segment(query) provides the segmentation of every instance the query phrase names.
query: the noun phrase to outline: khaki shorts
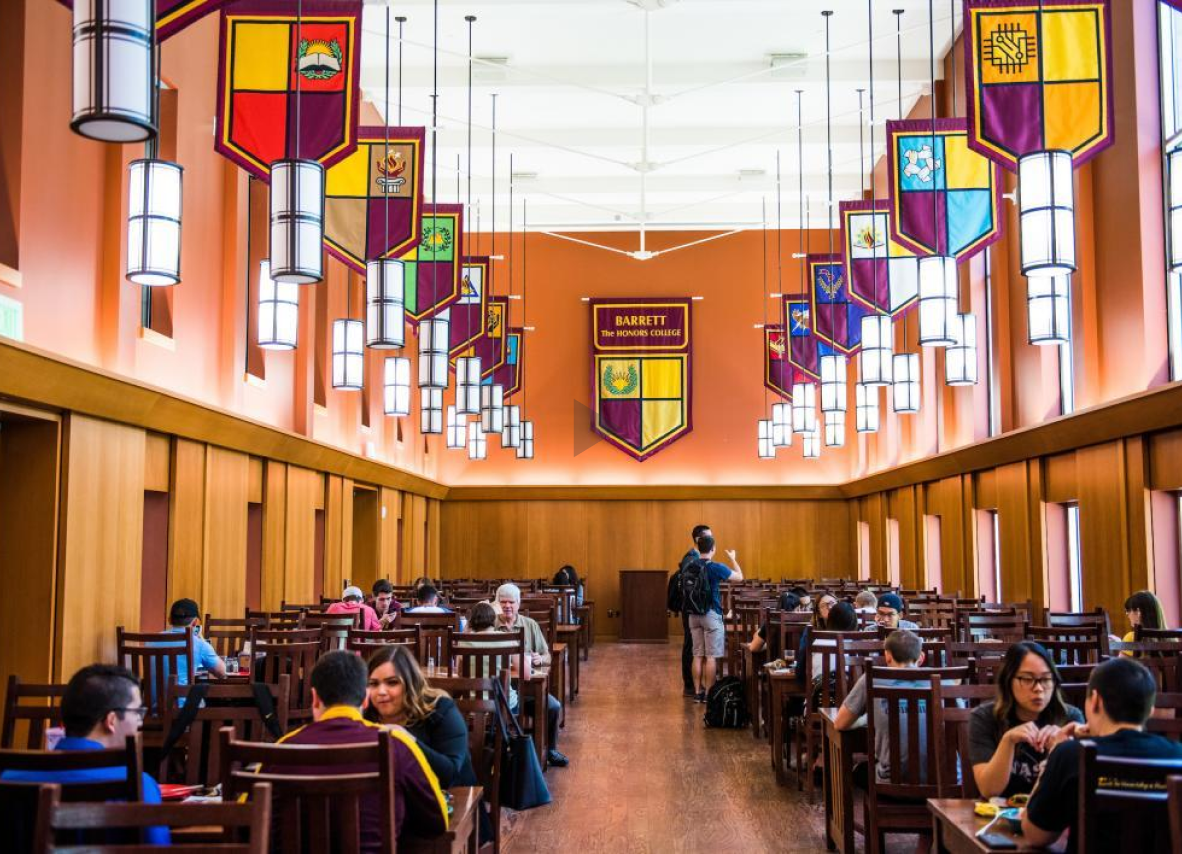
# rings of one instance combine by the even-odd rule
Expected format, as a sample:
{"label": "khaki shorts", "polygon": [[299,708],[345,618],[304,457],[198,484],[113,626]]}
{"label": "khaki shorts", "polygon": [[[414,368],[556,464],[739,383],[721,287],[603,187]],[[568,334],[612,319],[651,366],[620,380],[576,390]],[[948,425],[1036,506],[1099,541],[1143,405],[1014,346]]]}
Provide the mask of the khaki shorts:
{"label": "khaki shorts", "polygon": [[688,614],[688,623],[692,638],[693,656],[698,657],[720,658],[725,655],[725,634],[723,616],[712,610],[704,615]]}

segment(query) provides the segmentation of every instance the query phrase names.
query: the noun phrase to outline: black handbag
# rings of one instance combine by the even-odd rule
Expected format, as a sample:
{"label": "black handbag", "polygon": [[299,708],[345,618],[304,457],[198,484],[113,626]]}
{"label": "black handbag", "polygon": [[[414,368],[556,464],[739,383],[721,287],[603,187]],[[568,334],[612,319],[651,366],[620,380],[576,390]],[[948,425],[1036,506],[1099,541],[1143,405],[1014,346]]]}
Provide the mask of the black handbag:
{"label": "black handbag", "polygon": [[503,735],[502,771],[500,785],[500,803],[508,808],[519,811],[549,804],[551,800],[532,737],[525,734],[515,716],[511,713],[501,680],[495,678],[494,683],[497,699],[497,721]]}

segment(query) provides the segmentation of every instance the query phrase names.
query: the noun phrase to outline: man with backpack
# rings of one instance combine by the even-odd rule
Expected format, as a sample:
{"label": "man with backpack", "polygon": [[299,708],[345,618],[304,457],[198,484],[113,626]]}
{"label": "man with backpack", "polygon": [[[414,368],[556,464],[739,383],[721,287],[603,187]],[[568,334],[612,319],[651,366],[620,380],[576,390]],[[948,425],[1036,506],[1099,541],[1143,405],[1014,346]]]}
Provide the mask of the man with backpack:
{"label": "man with backpack", "polygon": [[680,614],[683,626],[682,673],[685,697],[697,699],[697,689],[693,674],[693,653],[692,634],[689,628],[688,613],[683,606],[681,592],[681,574],[686,566],[700,557],[696,547],[697,539],[702,536],[713,536],[709,526],[699,524],[692,529],[691,536],[694,546],[681,559],[678,570],[670,577],[667,592],[667,609],[674,614]]}
{"label": "man with backpack", "polygon": [[717,659],[725,655],[725,631],[720,591],[721,581],[741,581],[743,576],[734,551],[729,549],[726,553],[733,567],[729,569],[713,560],[717,544],[712,536],[704,535],[695,540],[699,556],[685,565],[680,571],[680,585],[683,613],[688,614],[687,620],[693,643],[693,677],[696,689],[696,701],[705,704],[707,693],[714,683],[716,675]]}

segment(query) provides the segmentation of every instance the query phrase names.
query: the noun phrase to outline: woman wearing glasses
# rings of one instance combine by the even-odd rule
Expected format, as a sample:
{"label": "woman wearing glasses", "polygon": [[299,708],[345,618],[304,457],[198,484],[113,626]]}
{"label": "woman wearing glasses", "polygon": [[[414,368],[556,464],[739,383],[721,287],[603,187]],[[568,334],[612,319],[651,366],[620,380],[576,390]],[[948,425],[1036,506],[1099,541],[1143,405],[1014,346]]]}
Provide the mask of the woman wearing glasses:
{"label": "woman wearing glasses", "polygon": [[977,707],[970,717],[970,756],[975,781],[983,798],[1031,793],[1060,728],[1070,722],[1084,723],[1081,711],[1065,703],[1059,689],[1061,680],[1051,657],[1039,643],[1022,641],[1012,645],[1007,652],[997,680],[997,700]]}

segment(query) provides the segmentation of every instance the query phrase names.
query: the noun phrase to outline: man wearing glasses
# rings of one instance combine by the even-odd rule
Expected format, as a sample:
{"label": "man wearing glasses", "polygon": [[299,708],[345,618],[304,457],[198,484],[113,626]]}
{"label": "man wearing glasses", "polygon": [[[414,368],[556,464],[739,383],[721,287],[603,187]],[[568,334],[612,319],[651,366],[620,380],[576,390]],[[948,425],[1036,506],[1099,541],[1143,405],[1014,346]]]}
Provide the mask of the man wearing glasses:
{"label": "man wearing glasses", "polygon": [[[69,681],[62,700],[61,711],[66,735],[56,745],[55,750],[96,750],[125,747],[127,738],[140,732],[146,712],[138,681],[130,671],[119,666],[96,664],[80,669]],[[62,784],[109,781],[125,779],[126,767],[115,767],[61,772],[5,771],[0,777],[5,781],[56,783]],[[143,803],[161,803],[160,788],[151,775],[143,773]],[[149,845],[170,845],[170,835],[167,827],[148,828],[145,841]]]}

